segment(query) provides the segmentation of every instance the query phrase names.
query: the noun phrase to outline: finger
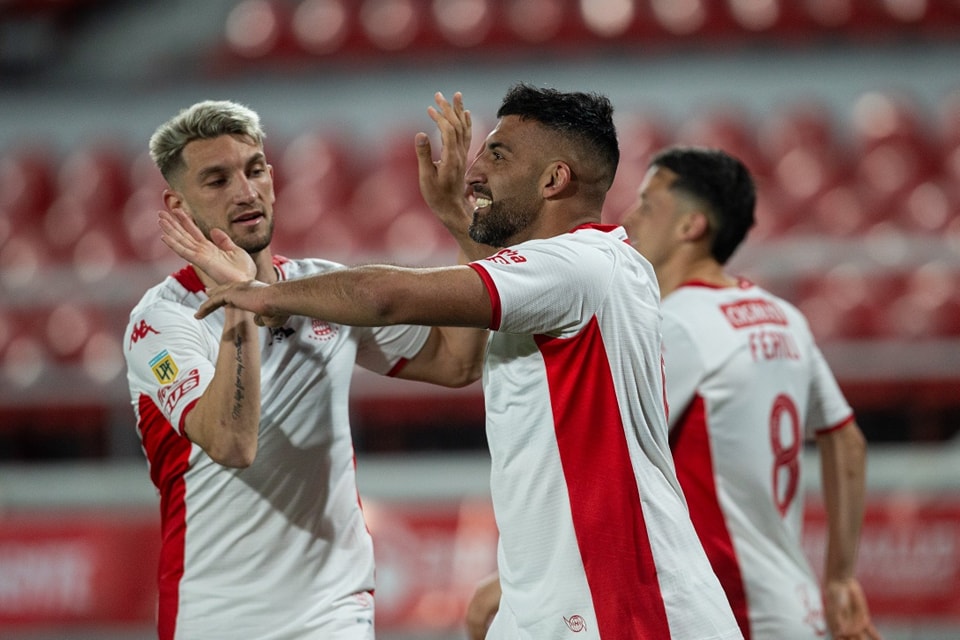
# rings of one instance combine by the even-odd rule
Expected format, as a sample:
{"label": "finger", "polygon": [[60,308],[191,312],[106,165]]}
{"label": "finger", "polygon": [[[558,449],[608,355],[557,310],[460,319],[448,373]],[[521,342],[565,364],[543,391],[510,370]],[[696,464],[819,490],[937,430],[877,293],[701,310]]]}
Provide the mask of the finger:
{"label": "finger", "polygon": [[428,134],[420,132],[415,135],[415,148],[421,172],[428,167],[433,168],[432,150]]}
{"label": "finger", "polygon": [[230,252],[239,248],[232,240],[226,232],[219,228],[212,228],[210,231],[210,240],[220,249],[226,252]]}
{"label": "finger", "polygon": [[185,233],[198,242],[202,242],[207,239],[196,224],[190,215],[185,212],[181,207],[176,207],[170,210],[172,214],[181,227],[184,233]]}
{"label": "finger", "polygon": [[198,319],[203,319],[218,309],[226,304],[225,300],[218,298],[210,298],[202,303],[194,315]]}

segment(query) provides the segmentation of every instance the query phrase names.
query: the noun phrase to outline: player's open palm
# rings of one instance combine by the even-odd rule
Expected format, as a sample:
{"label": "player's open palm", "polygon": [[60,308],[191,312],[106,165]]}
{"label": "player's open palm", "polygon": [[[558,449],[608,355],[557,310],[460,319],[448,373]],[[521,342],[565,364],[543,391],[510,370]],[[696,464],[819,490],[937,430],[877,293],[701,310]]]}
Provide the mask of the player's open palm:
{"label": "player's open palm", "polygon": [[428,205],[448,228],[464,233],[470,220],[465,195],[464,179],[472,134],[470,112],[464,108],[462,96],[458,91],[450,103],[438,91],[434,97],[438,108],[428,107],[428,113],[436,124],[440,133],[442,145],[438,160],[434,161],[428,135],[419,133],[416,138],[421,194]]}
{"label": "player's open palm", "polygon": [[180,207],[169,211],[163,210],[159,212],[159,222],[162,232],[161,240],[171,249],[219,284],[248,281],[256,276],[256,266],[251,256],[233,242],[225,232],[215,228],[211,230],[211,239],[206,238],[190,217]]}
{"label": "player's open palm", "polygon": [[882,640],[881,636],[872,623],[865,595],[859,582],[852,578],[847,580],[829,580],[825,586],[823,595],[827,625],[834,640]]}

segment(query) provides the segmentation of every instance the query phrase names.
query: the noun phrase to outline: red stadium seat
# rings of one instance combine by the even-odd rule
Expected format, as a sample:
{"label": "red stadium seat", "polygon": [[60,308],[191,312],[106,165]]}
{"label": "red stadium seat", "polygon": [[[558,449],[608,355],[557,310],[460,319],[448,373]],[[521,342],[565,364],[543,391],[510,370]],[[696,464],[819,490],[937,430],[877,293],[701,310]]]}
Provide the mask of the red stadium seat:
{"label": "red stadium seat", "polygon": [[152,187],[141,187],[133,192],[121,208],[120,225],[123,231],[126,244],[130,249],[130,255],[132,260],[146,263],[176,259],[171,250],[162,243],[160,230],[158,224],[158,211],[163,208],[161,193]]}
{"label": "red stadium seat", "polygon": [[676,132],[676,138],[679,143],[718,148],[739,158],[748,168],[754,176],[763,177],[769,175],[769,168],[764,156],[758,148],[757,125],[748,113],[736,106],[729,105],[714,107],[696,114],[680,124]]}
{"label": "red stadium seat", "polygon": [[960,219],[960,183],[946,180],[929,180],[919,184],[908,192],[894,204],[896,222],[901,229],[909,233],[937,234],[943,232],[953,220]]}
{"label": "red stadium seat", "polygon": [[290,8],[288,3],[280,0],[243,0],[235,5],[228,14],[224,28],[224,37],[228,52],[242,59],[260,59],[271,58],[278,59],[290,54],[295,49],[294,40],[291,31]]}
{"label": "red stadium seat", "polygon": [[129,195],[130,186],[128,181],[129,167],[129,156],[119,143],[112,145],[104,143],[94,147],[80,146],[73,150],[62,160],[57,173],[57,196],[79,201],[87,207],[89,212],[96,218],[105,217],[113,221],[116,211]]}
{"label": "red stadium seat", "polygon": [[853,105],[852,114],[854,139],[853,144],[859,160],[855,170],[868,187],[883,195],[888,195],[914,186],[918,181],[935,174],[939,171],[937,146],[932,142],[933,132],[926,124],[934,120],[919,104],[908,95],[891,92],[867,92],[859,97]]}
{"label": "red stadium seat", "polygon": [[334,54],[344,46],[355,27],[355,16],[351,8],[352,3],[342,0],[304,0],[297,5],[290,18],[292,37],[295,45],[309,55],[322,56]]}
{"label": "red stadium seat", "polygon": [[803,278],[797,284],[797,293],[794,299],[798,307],[806,315],[816,339],[826,342],[843,339],[875,339],[884,336],[888,328],[883,321],[885,310],[897,297],[902,286],[901,279],[895,274],[876,274],[851,264],[841,264],[824,273]]}
{"label": "red stadium seat", "polygon": [[960,337],[960,273],[956,267],[938,262],[931,262],[919,267],[907,277],[904,291],[890,307],[885,317],[891,332],[901,338],[914,339],[932,339],[942,337]]}
{"label": "red stadium seat", "polygon": [[54,199],[56,188],[56,180],[55,173],[56,161],[50,152],[24,145],[0,156],[0,210],[5,211],[18,226],[32,226],[38,224],[42,214]]}

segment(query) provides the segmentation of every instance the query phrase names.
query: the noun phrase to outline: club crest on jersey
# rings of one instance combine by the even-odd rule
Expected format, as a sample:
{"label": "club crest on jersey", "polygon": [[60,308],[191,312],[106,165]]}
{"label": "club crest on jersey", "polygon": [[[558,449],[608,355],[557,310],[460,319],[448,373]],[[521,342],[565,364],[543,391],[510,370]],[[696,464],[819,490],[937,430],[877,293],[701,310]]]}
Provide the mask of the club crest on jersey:
{"label": "club crest on jersey", "polygon": [[138,341],[146,337],[150,332],[159,335],[159,332],[147,323],[145,319],[142,319],[131,331],[128,350],[132,348]]}
{"label": "club crest on jersey", "polygon": [[172,382],[175,380],[179,370],[174,360],[167,350],[163,350],[149,361],[149,365],[159,383],[164,385]]}
{"label": "club crest on jersey", "polygon": [[526,258],[514,249],[503,249],[495,254],[484,259],[499,264],[504,264],[521,263],[526,262]]}
{"label": "club crest on jersey", "polygon": [[309,336],[310,339],[325,342],[334,338],[339,331],[339,327],[317,319],[312,319],[312,332]]}
{"label": "club crest on jersey", "polygon": [[580,633],[586,629],[586,623],[583,617],[579,615],[574,615],[569,618],[564,616],[563,619],[567,627],[574,633]]}

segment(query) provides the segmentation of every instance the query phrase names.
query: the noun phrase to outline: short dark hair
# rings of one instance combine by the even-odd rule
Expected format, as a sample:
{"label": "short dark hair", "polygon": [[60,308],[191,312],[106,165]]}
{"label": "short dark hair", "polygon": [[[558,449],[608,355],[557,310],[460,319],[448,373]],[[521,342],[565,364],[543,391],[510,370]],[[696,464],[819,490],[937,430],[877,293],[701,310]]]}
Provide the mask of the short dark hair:
{"label": "short dark hair", "polygon": [[600,94],[579,92],[563,92],[550,88],[541,88],[519,82],[508,90],[497,113],[498,118],[513,115],[534,120],[549,129],[583,142],[596,155],[602,175],[608,178],[606,188],[612,184],[619,161],[620,154],[616,128],[612,119],[613,107],[608,98]]}
{"label": "short dark hair", "polygon": [[739,159],[719,149],[688,146],[673,146],[660,151],[651,158],[650,165],[668,169],[678,176],[670,189],[681,191],[699,200],[707,207],[714,235],[711,246],[711,255],[722,264],[726,263],[746,236],[755,221],[756,188],[749,170]]}

